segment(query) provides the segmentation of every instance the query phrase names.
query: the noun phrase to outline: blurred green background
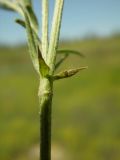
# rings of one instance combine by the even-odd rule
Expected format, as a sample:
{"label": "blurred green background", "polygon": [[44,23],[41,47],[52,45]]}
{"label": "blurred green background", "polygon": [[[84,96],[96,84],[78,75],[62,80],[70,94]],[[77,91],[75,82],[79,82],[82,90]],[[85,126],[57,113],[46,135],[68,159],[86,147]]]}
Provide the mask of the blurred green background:
{"label": "blurred green background", "polygon": [[[67,68],[89,65],[89,70],[82,71],[77,76],[67,79],[55,82],[54,87],[53,109],[52,120],[52,152],[53,160],[120,160],[120,36],[116,36],[118,35],[105,38],[97,38],[85,39],[77,41],[70,41],[61,42],[60,48],[66,48],[78,50],[86,55],[86,58],[81,59],[77,56],[71,55],[61,67],[59,70]],[[38,110],[39,112],[37,93],[39,83],[38,78],[32,66],[26,46],[9,47],[3,46],[0,49],[0,160],[38,160],[39,152],[39,117]]]}

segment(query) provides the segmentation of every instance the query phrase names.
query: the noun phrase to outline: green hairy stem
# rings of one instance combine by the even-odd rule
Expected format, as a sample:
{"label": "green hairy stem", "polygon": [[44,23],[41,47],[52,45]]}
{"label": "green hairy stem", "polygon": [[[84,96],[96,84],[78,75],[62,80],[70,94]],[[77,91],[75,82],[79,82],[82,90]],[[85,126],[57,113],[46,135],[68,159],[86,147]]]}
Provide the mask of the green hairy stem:
{"label": "green hairy stem", "polygon": [[[63,50],[58,50],[58,46],[61,24],[62,16],[63,12],[64,0],[56,0],[55,3],[54,13],[53,18],[50,38],[49,40],[48,33],[48,25],[49,19],[48,21],[49,15],[48,17],[49,9],[48,5],[49,0],[41,0],[42,2],[42,35],[41,40],[38,34],[39,29],[39,25],[38,20],[35,14],[33,9],[32,0],[13,0],[15,1],[7,0],[0,0],[0,8],[9,10],[15,12],[19,13],[22,17],[24,19],[16,19],[16,22],[20,25],[26,29],[27,36],[28,42],[28,46],[31,59],[34,67],[38,74],[40,79],[40,83],[38,92],[40,111],[40,160],[51,160],[51,119],[52,107],[53,87],[53,83],[54,81],[66,78],[73,76],[79,72],[80,71],[87,68],[88,67],[80,67],[76,69],[72,69],[63,71],[54,75],[54,71],[58,68],[69,55],[70,54],[74,54],[83,57],[85,56],[80,52],[67,49]],[[57,54],[63,54],[64,56],[56,64],[56,58]]]}
{"label": "green hairy stem", "polygon": [[[51,160],[51,116],[52,104],[53,86],[53,79],[43,79],[45,78],[41,79],[39,91],[40,107],[40,125],[41,123],[40,132],[40,160]],[[48,65],[50,68],[49,74],[50,72],[50,74],[54,72],[55,59],[56,55],[56,50],[58,43],[59,36],[61,23],[62,13],[63,4],[64,0],[56,0],[56,2],[53,20],[52,27],[51,35],[48,49],[48,0],[43,0],[42,5],[43,10],[42,15],[42,52],[44,56],[43,58],[46,60],[47,60]],[[42,92],[42,96],[41,94]]]}
{"label": "green hairy stem", "polygon": [[39,98],[40,108],[40,160],[50,160],[51,158],[51,117],[52,103],[53,87],[53,83],[50,79],[44,78],[40,81],[40,86],[38,94]]}
{"label": "green hairy stem", "polygon": [[42,54],[44,59],[46,60],[47,59],[48,45],[48,0],[42,0]]}
{"label": "green hairy stem", "polygon": [[50,41],[48,53],[48,63],[51,69],[51,71],[52,73],[50,74],[53,74],[55,67],[56,54],[59,38],[61,24],[62,14],[64,2],[64,0],[56,0],[55,8],[54,13],[52,25],[51,35],[50,37]]}

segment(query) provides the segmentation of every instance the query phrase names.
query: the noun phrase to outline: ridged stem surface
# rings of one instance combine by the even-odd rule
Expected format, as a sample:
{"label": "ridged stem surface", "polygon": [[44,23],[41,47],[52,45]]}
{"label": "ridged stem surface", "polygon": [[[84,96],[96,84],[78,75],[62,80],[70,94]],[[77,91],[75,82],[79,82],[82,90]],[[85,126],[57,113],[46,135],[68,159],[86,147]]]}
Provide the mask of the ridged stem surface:
{"label": "ridged stem surface", "polygon": [[38,97],[39,95],[40,109],[40,160],[51,160],[51,118],[52,102],[52,87],[53,89],[52,81],[49,81],[51,80],[44,78],[46,79],[41,80],[40,85],[39,92]]}

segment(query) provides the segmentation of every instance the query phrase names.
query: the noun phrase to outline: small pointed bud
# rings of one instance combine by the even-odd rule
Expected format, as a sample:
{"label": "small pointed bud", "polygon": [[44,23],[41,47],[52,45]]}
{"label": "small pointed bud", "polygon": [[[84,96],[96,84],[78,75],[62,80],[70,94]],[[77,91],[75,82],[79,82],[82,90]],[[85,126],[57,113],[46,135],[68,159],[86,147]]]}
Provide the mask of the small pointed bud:
{"label": "small pointed bud", "polygon": [[58,79],[68,78],[75,75],[76,74],[80,71],[88,68],[89,67],[80,67],[82,68],[72,69],[61,72],[57,74],[52,78],[55,80],[60,80]]}

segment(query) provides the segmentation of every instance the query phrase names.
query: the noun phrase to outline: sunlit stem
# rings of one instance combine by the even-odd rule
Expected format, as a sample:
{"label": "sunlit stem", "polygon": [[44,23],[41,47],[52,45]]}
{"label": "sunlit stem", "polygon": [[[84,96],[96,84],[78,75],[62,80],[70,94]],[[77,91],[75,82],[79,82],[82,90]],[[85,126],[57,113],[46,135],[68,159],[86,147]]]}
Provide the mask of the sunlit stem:
{"label": "sunlit stem", "polygon": [[55,6],[53,19],[51,32],[50,41],[47,60],[49,67],[50,65],[51,73],[49,74],[53,74],[55,66],[56,52],[57,47],[58,45],[60,30],[61,24],[62,14],[64,2],[64,0],[56,0]]}
{"label": "sunlit stem", "polygon": [[42,55],[45,60],[46,60],[46,58],[48,50],[48,0],[42,0]]}
{"label": "sunlit stem", "polygon": [[51,117],[52,103],[53,87],[53,81],[48,78],[43,78],[42,80],[41,78],[40,85],[38,95],[39,96],[40,110],[40,160],[51,160]]}

